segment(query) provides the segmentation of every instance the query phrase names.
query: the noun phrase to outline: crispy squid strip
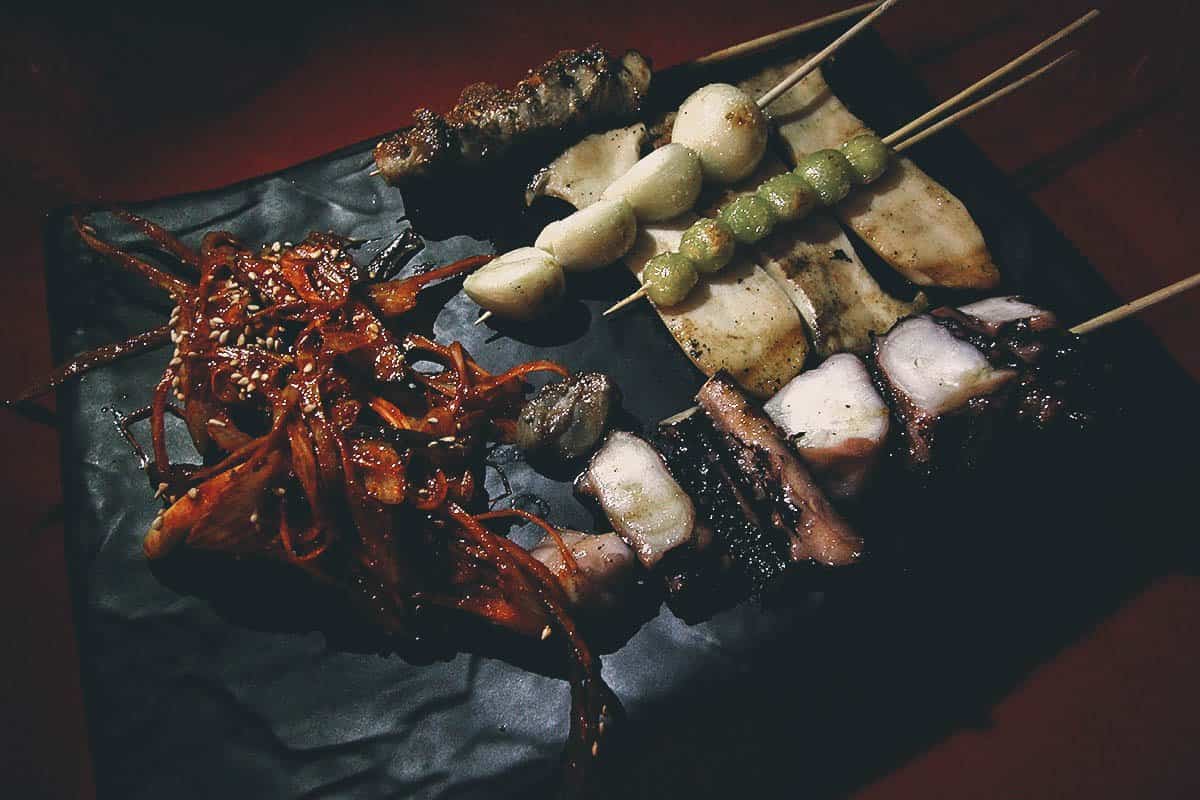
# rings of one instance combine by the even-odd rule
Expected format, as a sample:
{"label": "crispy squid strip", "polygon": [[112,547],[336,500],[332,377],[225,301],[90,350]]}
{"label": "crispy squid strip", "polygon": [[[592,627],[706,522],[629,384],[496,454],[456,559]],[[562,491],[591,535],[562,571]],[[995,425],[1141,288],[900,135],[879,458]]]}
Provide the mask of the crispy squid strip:
{"label": "crispy squid strip", "polygon": [[83,241],[95,251],[112,259],[123,266],[127,270],[141,277],[153,286],[166,292],[178,299],[187,295],[193,289],[189,284],[146,262],[100,239],[84,221],[82,211],[77,211],[72,216],[72,224]]}

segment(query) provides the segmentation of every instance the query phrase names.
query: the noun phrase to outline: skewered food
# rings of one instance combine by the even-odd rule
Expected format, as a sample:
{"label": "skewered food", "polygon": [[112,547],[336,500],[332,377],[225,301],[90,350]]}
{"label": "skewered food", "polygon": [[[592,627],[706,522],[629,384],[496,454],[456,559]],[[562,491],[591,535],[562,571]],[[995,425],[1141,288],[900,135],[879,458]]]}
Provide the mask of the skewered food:
{"label": "skewered food", "polygon": [[698,512],[712,530],[714,539],[714,561],[727,556],[733,570],[741,577],[752,593],[760,594],[767,591],[784,573],[789,563],[789,539],[771,526],[765,524],[745,491],[732,476],[718,435],[703,413],[690,413],[659,426],[655,443],[672,473],[696,503]]}
{"label": "skewered food", "polygon": [[669,551],[687,544],[700,545],[707,538],[702,525],[698,523],[694,507],[688,496],[667,470],[660,456],[645,440],[624,431],[614,431],[608,435],[576,482],[576,492],[596,501],[621,537],[632,547],[643,566],[653,568]]}
{"label": "skewered food", "polygon": [[578,131],[631,116],[639,110],[650,83],[651,71],[649,60],[633,49],[617,59],[595,44],[583,50],[565,50],[535,70],[512,89],[502,89],[482,82],[465,88],[455,108],[442,116],[424,108],[414,111],[414,125],[397,132],[380,142],[375,149],[376,164],[384,179],[394,185],[416,177],[430,177],[456,167],[477,164],[495,159],[521,140]]}
{"label": "skewered food", "polygon": [[869,373],[859,358],[846,352],[830,357],[817,367],[795,377],[764,404],[764,411],[787,435],[820,484],[835,498],[850,498],[860,493],[885,448],[889,426],[889,410],[873,384]]}
{"label": "skewered food", "polygon": [[903,321],[874,344],[873,359],[899,418],[903,422],[909,458],[916,464],[929,464],[938,428],[948,415],[964,410],[973,399],[989,396],[1018,375],[1013,369],[996,369],[978,348],[956,336],[929,316],[919,316]]}
{"label": "skewered food", "polygon": [[774,219],[783,222],[794,222],[806,216],[818,205],[819,199],[810,183],[794,173],[784,172],[767,180],[758,188],[757,193],[769,206]]}
{"label": "skewered food", "polygon": [[811,561],[830,566],[847,565],[857,560],[863,551],[862,541],[829,503],[807,469],[787,444],[787,436],[743,394],[729,375],[719,373],[704,383],[696,396],[697,401],[716,429],[722,433],[740,478],[754,490],[753,499],[766,509],[763,516],[790,539],[790,555],[793,561]]}
{"label": "skewered food", "polygon": [[624,199],[631,205],[639,222],[654,222],[673,218],[691,209],[698,198],[703,180],[699,160],[694,152],[683,145],[672,143],[654,151],[640,160],[630,169],[610,184],[602,193],[602,198]]}
{"label": "skewered food", "polygon": [[629,170],[640,158],[648,134],[645,124],[637,123],[627,127],[589,135],[567,149],[533,177],[526,192],[526,205],[532,204],[538,196],[556,197],[578,209],[583,209],[600,199],[602,192],[614,181]]}
{"label": "skewered food", "polygon": [[745,193],[738,196],[722,207],[717,218],[729,228],[737,242],[744,244],[753,244],[766,236],[772,231],[775,221],[772,206],[756,193]]}
{"label": "skewered food", "polygon": [[716,272],[725,267],[733,257],[736,249],[736,240],[732,231],[723,221],[705,217],[699,219],[686,229],[681,238],[679,249],[680,254],[690,262],[695,270],[704,273]]}
{"label": "skewered food", "polygon": [[524,247],[511,251],[492,260],[469,276],[464,282],[463,289],[472,300],[482,307],[512,319],[525,321],[534,318],[555,305],[565,291],[565,277],[558,261],[544,250],[532,247]]}
{"label": "skewered food", "polygon": [[714,82],[698,89],[682,103],[675,118],[670,140],[692,149],[699,158],[705,179],[718,184],[734,183],[746,177],[756,169],[765,151],[769,133],[767,120],[753,98],[735,86]]}
{"label": "skewered food", "polygon": [[871,184],[886,172],[891,158],[890,151],[880,138],[872,133],[862,133],[842,143],[840,150],[850,166],[852,177],[856,184]]}
{"label": "skewered food", "polygon": [[593,534],[562,530],[556,539],[548,535],[544,540],[530,550],[530,554],[547,567],[561,586],[573,609],[608,612],[618,608],[623,602],[625,591],[634,578],[636,561],[634,552],[617,533]]}
{"label": "skewered food", "polygon": [[[833,211],[874,249],[885,262],[916,284],[979,289],[994,287],[1000,278],[979,229],[961,202],[907,158],[892,158],[889,169],[868,187],[856,189]],[[816,152],[848,145],[870,130],[839,101],[817,68],[775,101],[768,113],[777,126],[781,137],[797,164]],[[794,69],[795,63],[767,69],[739,85],[751,95],[766,88]],[[841,184],[834,181],[832,188],[839,189]]]}
{"label": "skewered food", "polygon": [[550,253],[566,271],[587,271],[608,265],[620,259],[631,248],[637,232],[637,222],[632,207],[623,199],[598,201],[546,226],[535,241],[535,247]]}
{"label": "skewered food", "polygon": [[999,332],[1000,328],[1008,323],[1025,320],[1034,331],[1045,330],[1057,326],[1057,319],[1052,312],[1030,304],[1013,295],[987,298],[959,307],[958,311],[974,320],[980,331],[993,336]]}
{"label": "skewered food", "polygon": [[615,383],[606,374],[593,372],[575,374],[544,386],[524,404],[517,419],[513,442],[524,451],[533,453],[551,451],[560,458],[568,460],[581,457],[593,450],[603,434],[611,414],[619,402],[619,393]]}
{"label": "skewered food", "polygon": [[[759,397],[769,396],[802,369],[809,347],[802,322],[792,303],[771,277],[747,258],[737,256],[720,272],[709,276],[680,303],[670,306],[655,306],[656,311],[685,354],[708,376],[725,369],[747,390]],[[683,233],[697,220],[694,215],[686,214],[671,222],[643,227],[624,263],[638,276],[652,256],[678,251]]]}
{"label": "skewered food", "polygon": [[788,229],[781,230],[763,240],[750,249],[751,256],[788,295],[807,325],[814,353],[823,358],[842,352],[866,352],[872,334],[886,332],[901,318],[924,310],[928,302],[921,292],[910,302],[901,301],[884,292],[863,264],[849,239],[836,221],[825,215],[815,215]]}
{"label": "skewered food", "polygon": [[678,304],[688,295],[698,282],[698,274],[692,262],[680,253],[660,253],[649,260],[643,269],[643,278],[648,295],[656,305],[671,306]]}

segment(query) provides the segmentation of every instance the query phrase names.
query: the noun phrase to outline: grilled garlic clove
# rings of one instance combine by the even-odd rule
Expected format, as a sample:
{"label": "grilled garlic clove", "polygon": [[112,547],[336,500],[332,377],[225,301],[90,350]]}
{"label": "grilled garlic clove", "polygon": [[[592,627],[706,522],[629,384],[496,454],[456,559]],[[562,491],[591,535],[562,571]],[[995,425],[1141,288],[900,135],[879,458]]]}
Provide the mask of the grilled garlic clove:
{"label": "grilled garlic clove", "polygon": [[693,150],[699,158],[705,180],[728,185],[746,177],[754,171],[764,154],[768,138],[768,122],[753,98],[730,84],[715,83],[700,88],[686,99],[679,109],[672,132],[672,142],[682,144]]}
{"label": "grilled garlic clove", "polygon": [[535,242],[535,246],[553,255],[565,271],[588,271],[613,263],[626,254],[634,242],[637,232],[637,220],[629,203],[622,199],[610,199],[599,201],[545,227]]}
{"label": "grilled garlic clove", "polygon": [[533,319],[553,307],[565,292],[565,277],[559,262],[547,252],[533,247],[523,247],[499,256],[478,269],[466,278],[463,288],[467,295],[481,307],[503,317],[521,321]]}
{"label": "grilled garlic clove", "polygon": [[611,184],[601,196],[605,199],[625,199],[631,206],[637,219],[642,222],[653,222],[673,218],[690,209],[695,203],[699,195],[703,178],[699,159],[691,149],[680,144],[672,143],[658,149],[641,159],[627,172]]}

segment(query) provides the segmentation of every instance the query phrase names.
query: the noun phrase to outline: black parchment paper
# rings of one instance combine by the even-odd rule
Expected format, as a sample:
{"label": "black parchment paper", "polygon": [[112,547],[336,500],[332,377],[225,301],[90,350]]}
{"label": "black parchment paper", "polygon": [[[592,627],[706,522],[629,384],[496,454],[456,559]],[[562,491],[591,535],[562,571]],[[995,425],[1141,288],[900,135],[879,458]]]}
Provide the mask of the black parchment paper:
{"label": "black parchment paper", "polygon": [[[881,556],[872,566],[829,580],[810,579],[766,610],[746,604],[691,626],[664,610],[604,661],[604,674],[629,711],[607,773],[613,788],[633,797],[839,796],[958,726],[981,724],[992,699],[1157,572],[1191,555],[1178,546],[1174,516],[1187,502],[1179,484],[1196,470],[1170,466],[1194,441],[1195,389],[1134,322],[1102,337],[1124,377],[1109,406],[1123,409],[1119,423],[1065,449],[1018,455],[948,489],[882,491],[858,515]],[[98,790],[103,798],[326,797],[535,798],[546,793],[568,721],[565,683],[476,653],[428,665],[370,653],[274,601],[275,584],[255,572],[223,571],[219,587],[153,572],[140,551],[140,539],[157,510],[145,478],[112,425],[109,411],[143,406],[169,354],[159,350],[97,372],[61,392],[68,541]],[[647,424],[685,407],[700,380],[646,304],[606,321],[598,313],[633,284],[618,268],[608,277],[573,284],[573,299],[551,324],[505,332],[470,324],[478,310],[461,295],[451,296],[432,326],[439,340],[459,339],[490,370],[539,356],[612,374],[622,386],[630,418]],[[217,191],[143,204],[134,209],[196,243],[205,230],[228,229],[248,243],[298,239],[314,228],[360,238],[389,238],[406,212],[400,194],[370,176],[369,143],[279,173]],[[958,194],[977,217],[1009,285],[1074,321],[1109,306],[1113,297],[1072,248],[959,135],[946,133],[915,151],[915,159]],[[47,233],[56,355],[60,358],[163,322],[169,305],[80,247],[63,214],[52,220]],[[843,53],[830,75],[851,107],[879,130],[888,130],[927,107],[922,95],[875,40],[867,36]],[[503,451],[498,454],[517,493],[540,497],[557,524],[592,529],[592,516],[572,498],[564,475],[544,475]],[[433,242],[416,260],[440,263],[493,247],[464,234]],[[137,249],[145,245],[105,216],[95,218],[103,237]],[[188,450],[183,430],[173,429],[173,446]]]}

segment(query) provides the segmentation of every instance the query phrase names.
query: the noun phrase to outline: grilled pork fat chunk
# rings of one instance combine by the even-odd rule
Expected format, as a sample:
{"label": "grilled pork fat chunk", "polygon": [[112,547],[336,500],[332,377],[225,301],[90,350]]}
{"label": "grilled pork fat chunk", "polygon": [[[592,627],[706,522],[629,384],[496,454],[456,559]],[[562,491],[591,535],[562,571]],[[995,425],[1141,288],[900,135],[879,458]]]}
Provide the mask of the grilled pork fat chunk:
{"label": "grilled pork fat chunk", "polygon": [[[885,174],[869,186],[856,186],[848,198],[835,207],[834,212],[879,254],[882,259],[915,284],[984,289],[996,286],[1000,277],[979,229],[962,202],[907,158],[895,157]],[[816,69],[773,103],[768,111],[794,161],[824,148],[835,148],[868,128],[844,106],[828,86],[820,69]],[[799,61],[767,69],[739,85],[748,93],[757,97],[803,63]]]}
{"label": "grilled pork fat chunk", "polygon": [[530,551],[532,556],[547,566],[559,581],[573,606],[597,611],[611,609],[621,604],[623,592],[634,578],[635,552],[615,533],[592,535],[571,531],[561,531],[560,535],[574,559],[577,570],[570,567],[557,543],[548,536]]}
{"label": "grilled pork fat chunk", "polygon": [[534,176],[526,192],[526,203],[531,205],[538,196],[557,197],[580,210],[599,200],[602,193],[611,183],[624,174],[640,159],[642,147],[647,135],[646,127],[642,122],[631,126],[590,135],[569,148]]}
{"label": "grilled pork fat chunk", "polygon": [[789,537],[792,561],[812,561],[831,566],[846,565],[855,562],[862,552],[862,541],[830,504],[808,470],[788,445],[785,434],[740,391],[729,375],[720,372],[701,387],[695,399],[721,434],[738,476],[747,484],[754,499],[767,509],[770,523]]}
{"label": "grilled pork fat chunk", "polygon": [[787,435],[820,484],[834,497],[849,498],[860,492],[884,450],[889,428],[889,409],[876,389],[866,368],[858,357],[844,353],[832,356],[815,369],[807,371],[793,379],[764,405],[764,411]]}
{"label": "grilled pork fat chunk", "polygon": [[583,50],[565,50],[535,70],[512,89],[502,89],[482,82],[466,87],[454,108],[444,116],[423,108],[412,113],[416,124],[390,135],[375,147],[375,163],[386,181],[395,185],[413,177],[427,177],[454,167],[476,165],[495,158],[520,141],[598,126],[606,121],[629,117],[639,110],[651,79],[651,66],[646,58],[632,49],[617,59],[595,44]]}
{"label": "grilled pork fat chunk", "polygon": [[695,508],[687,495],[671,475],[657,452],[643,439],[624,431],[614,431],[609,434],[584,471],[575,481],[577,493],[595,499],[615,529],[636,553],[640,563],[652,569],[668,552],[687,543],[701,548],[706,542],[705,530],[698,530]]}
{"label": "grilled pork fat chunk", "polygon": [[988,335],[995,336],[1005,324],[1025,320],[1033,331],[1039,331],[1057,327],[1057,320],[1053,312],[1030,304],[1014,296],[1000,296],[985,299],[959,307],[957,310],[974,322],[977,330]]}
{"label": "grilled pork fat chunk", "polygon": [[929,316],[920,316],[903,321],[885,336],[875,340],[874,361],[896,412],[905,425],[910,459],[916,464],[930,463],[937,424],[942,417],[964,410],[973,400],[991,395],[1018,375],[1013,369],[996,369],[976,346],[959,338]]}

